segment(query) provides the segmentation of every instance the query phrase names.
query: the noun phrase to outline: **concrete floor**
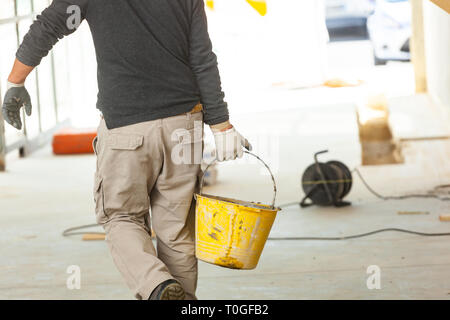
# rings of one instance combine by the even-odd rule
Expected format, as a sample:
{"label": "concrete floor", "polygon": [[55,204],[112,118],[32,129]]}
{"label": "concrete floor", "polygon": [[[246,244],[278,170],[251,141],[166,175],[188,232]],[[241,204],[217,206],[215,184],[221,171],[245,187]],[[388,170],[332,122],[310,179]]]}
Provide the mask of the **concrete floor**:
{"label": "concrete floor", "polygon": [[[134,299],[114,266],[104,242],[83,242],[78,236],[64,238],[60,235],[64,229],[79,225],[94,223],[92,189],[95,159],[92,155],[54,157],[48,147],[25,159],[16,159],[13,154],[8,157],[8,171],[0,176],[0,299]],[[252,271],[233,271],[200,262],[198,295],[201,299],[450,299],[450,279],[448,272],[450,266],[449,237],[422,237],[404,234],[384,233],[361,239],[342,241],[268,241],[257,269]],[[338,105],[304,106],[281,113],[271,111],[248,115],[241,115],[235,119],[238,127],[245,127],[246,133],[256,144],[256,152],[269,161],[275,172],[279,187],[278,204],[300,199],[299,178],[305,167],[312,162],[312,153],[318,150],[329,148],[331,153],[322,159],[334,158],[344,161],[352,168],[359,164],[360,154],[354,104],[343,103]],[[284,209],[277,218],[271,236],[275,237],[306,236],[340,236],[365,232],[380,228],[395,227],[427,232],[450,232],[450,225],[439,221],[439,214],[450,213],[450,203],[431,200],[382,201],[375,198],[357,180],[349,197],[354,206],[339,209],[313,207],[302,211],[296,206]],[[385,194],[402,194],[412,192],[425,192],[434,186],[450,182],[450,141],[435,141],[409,144],[404,148],[406,164],[363,168],[362,172],[374,188]],[[208,193],[267,202],[271,195],[270,180],[259,167],[245,161],[224,164],[220,168],[219,184],[208,189]],[[81,290],[66,289],[67,269],[71,264],[81,267]],[[368,290],[366,270],[371,264],[381,267],[381,290]],[[402,216],[397,211],[429,211],[429,215]]]}

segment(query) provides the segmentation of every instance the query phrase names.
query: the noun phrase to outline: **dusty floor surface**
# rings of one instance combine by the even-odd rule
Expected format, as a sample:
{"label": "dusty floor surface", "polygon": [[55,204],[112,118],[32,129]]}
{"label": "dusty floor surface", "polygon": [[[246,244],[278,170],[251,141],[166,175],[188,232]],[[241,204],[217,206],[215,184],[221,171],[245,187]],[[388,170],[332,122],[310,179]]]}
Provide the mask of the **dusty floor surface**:
{"label": "dusty floor surface", "polygon": [[[94,223],[92,189],[95,159],[92,155],[55,157],[48,146],[27,159],[8,158],[8,172],[0,174],[0,299],[134,299],[114,266],[104,242],[83,242],[78,236],[64,238],[60,235],[64,229],[79,225]],[[424,237],[394,233],[384,233],[365,238],[342,241],[268,241],[257,269],[252,271],[232,271],[201,262],[198,290],[199,299],[385,299],[450,298],[450,278],[448,272],[450,266],[449,237]],[[242,115],[236,120],[237,126],[246,122],[254,124],[245,127],[246,134],[256,142],[255,151],[268,161],[275,173],[279,187],[278,204],[299,200],[301,193],[299,183],[300,176],[306,166],[311,163],[313,151],[330,148],[330,154],[323,157],[324,160],[334,158],[346,162],[351,169],[359,164],[360,156],[354,104],[343,103],[334,105],[306,106],[282,112],[263,112],[250,116]],[[381,201],[368,192],[357,179],[348,199],[353,202],[353,206],[339,209],[314,207],[302,210],[295,206],[284,209],[278,216],[272,231],[271,237],[310,236],[341,236],[371,231],[378,228],[395,227],[427,232],[450,232],[450,224],[438,221],[439,214],[450,213],[450,203],[431,200]],[[408,143],[404,148],[406,164],[376,167],[365,167],[360,169],[373,188],[384,194],[403,194],[413,192],[426,192],[435,186],[450,182],[450,141],[445,141]],[[271,197],[270,179],[256,163],[244,161],[222,165],[219,169],[219,184],[208,189],[208,193],[265,202]],[[81,268],[81,290],[67,290],[67,267],[75,264]],[[379,266],[381,273],[381,290],[368,290],[366,282],[368,277],[367,268],[373,265]],[[397,211],[429,211],[428,215],[398,216]]]}
{"label": "dusty floor surface", "polygon": [[[448,121],[438,113],[432,113],[422,98],[402,100],[414,90],[411,64],[390,63],[382,67],[373,68],[370,41],[334,42],[329,45],[329,76],[363,80],[365,85],[355,88],[329,89],[319,88],[305,89],[296,83],[287,83],[254,91],[248,91],[248,83],[238,80],[241,70],[225,63],[224,81],[234,125],[254,144],[256,153],[266,160],[274,172],[278,183],[278,204],[300,200],[302,194],[299,183],[302,172],[313,160],[313,152],[325,149],[331,150],[322,160],[343,160],[351,169],[360,164],[360,148],[355,113],[356,104],[364,102],[370,93],[384,92],[393,99],[390,108],[396,138],[435,135],[448,135]],[[79,236],[64,238],[60,235],[67,227],[95,223],[92,194],[95,156],[54,157],[48,147],[25,159],[17,159],[13,153],[7,158],[8,172],[0,174],[0,299],[134,299],[114,265],[104,242],[83,242]],[[250,271],[233,271],[200,262],[198,297],[202,299],[445,299],[450,298],[450,279],[448,272],[450,266],[449,237],[424,237],[394,233],[384,233],[365,238],[342,241],[268,241],[257,269]],[[375,198],[357,178],[348,199],[354,203],[351,207],[338,209],[313,207],[301,211],[296,205],[285,209],[278,215],[271,237],[342,236],[366,232],[381,228],[395,227],[427,232],[450,232],[450,223],[441,223],[438,218],[443,213],[450,214],[450,202],[417,199],[401,201],[383,201]],[[403,147],[405,164],[362,168],[362,172],[374,189],[386,195],[397,195],[415,192],[427,192],[437,185],[450,183],[450,141],[407,142]],[[268,202],[272,197],[270,179],[256,162],[245,160],[224,164],[219,169],[219,184],[208,189],[208,193],[241,199]],[[67,290],[67,268],[72,265],[81,267],[81,290]],[[381,269],[381,290],[368,290],[366,282],[368,278],[367,268],[374,265]],[[428,215],[398,215],[397,211],[428,211]]]}

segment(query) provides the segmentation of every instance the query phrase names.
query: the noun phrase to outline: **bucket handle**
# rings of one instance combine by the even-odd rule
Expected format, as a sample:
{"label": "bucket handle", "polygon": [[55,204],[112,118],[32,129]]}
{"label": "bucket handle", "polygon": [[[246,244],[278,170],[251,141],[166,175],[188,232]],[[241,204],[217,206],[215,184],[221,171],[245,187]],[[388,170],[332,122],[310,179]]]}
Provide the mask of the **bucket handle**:
{"label": "bucket handle", "polygon": [[[275,179],[273,174],[269,167],[261,158],[254,154],[248,151],[244,151],[244,153],[248,154],[254,157],[260,161],[266,168],[270,174],[273,183],[273,187],[274,193],[271,208],[274,209],[275,205],[277,190]],[[199,195],[202,196],[203,185],[204,183],[204,178],[205,174],[208,170],[213,164],[217,163],[217,158],[207,165],[207,166],[203,173],[202,177],[200,181],[200,188]]]}

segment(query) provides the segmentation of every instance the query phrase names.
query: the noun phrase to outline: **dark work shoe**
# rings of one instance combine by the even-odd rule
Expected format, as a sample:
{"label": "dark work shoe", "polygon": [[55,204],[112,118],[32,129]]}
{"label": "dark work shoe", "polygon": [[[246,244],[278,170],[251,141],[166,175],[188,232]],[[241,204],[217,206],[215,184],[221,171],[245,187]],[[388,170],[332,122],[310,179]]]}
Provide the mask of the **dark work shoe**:
{"label": "dark work shoe", "polygon": [[184,300],[185,298],[185,292],[180,283],[175,280],[171,279],[163,282],[155,288],[150,297],[149,300]]}

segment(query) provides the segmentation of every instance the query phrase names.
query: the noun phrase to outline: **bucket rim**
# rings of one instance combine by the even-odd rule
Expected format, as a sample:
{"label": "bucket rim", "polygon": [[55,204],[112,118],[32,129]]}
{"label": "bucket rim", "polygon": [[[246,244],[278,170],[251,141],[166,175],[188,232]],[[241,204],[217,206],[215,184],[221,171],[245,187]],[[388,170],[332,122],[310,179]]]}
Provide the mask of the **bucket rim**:
{"label": "bucket rim", "polygon": [[282,209],[278,207],[250,202],[249,202],[242,200],[235,199],[212,195],[206,194],[197,194],[196,192],[195,197],[197,200],[197,197],[207,198],[224,202],[246,208],[251,208],[255,209],[268,211],[277,212],[281,211]]}

